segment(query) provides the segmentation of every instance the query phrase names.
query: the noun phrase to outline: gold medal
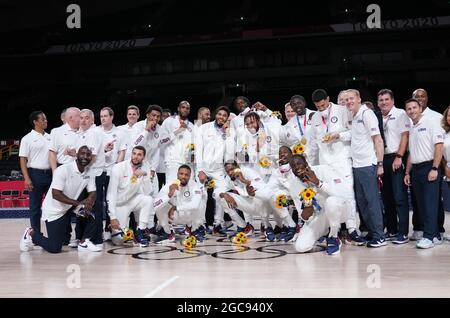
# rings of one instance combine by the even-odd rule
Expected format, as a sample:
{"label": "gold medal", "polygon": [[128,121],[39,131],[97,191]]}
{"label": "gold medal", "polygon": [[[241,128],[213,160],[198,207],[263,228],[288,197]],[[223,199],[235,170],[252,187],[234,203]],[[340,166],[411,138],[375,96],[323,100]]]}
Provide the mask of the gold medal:
{"label": "gold medal", "polygon": [[302,137],[300,141],[300,142],[302,145],[306,145],[307,143],[307,139],[304,137]]}
{"label": "gold medal", "polygon": [[132,184],[136,184],[137,182],[137,178],[134,174],[131,178],[131,182]]}

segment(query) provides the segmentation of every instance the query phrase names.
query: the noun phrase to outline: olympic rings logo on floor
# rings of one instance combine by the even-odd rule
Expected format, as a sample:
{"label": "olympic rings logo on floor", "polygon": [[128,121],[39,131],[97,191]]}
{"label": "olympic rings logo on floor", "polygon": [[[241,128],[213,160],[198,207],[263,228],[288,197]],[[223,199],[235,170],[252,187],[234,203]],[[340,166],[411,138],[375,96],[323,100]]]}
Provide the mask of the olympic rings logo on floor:
{"label": "olympic rings logo on floor", "polygon": [[[161,261],[184,260],[204,256],[209,256],[220,259],[233,260],[263,260],[277,258],[292,254],[302,254],[295,251],[292,244],[278,243],[270,243],[263,240],[254,241],[254,243],[265,243],[265,245],[257,247],[251,247],[247,245],[234,245],[228,242],[224,242],[224,237],[210,243],[206,239],[204,244],[198,245],[194,248],[190,249],[186,249],[182,245],[173,243],[164,245],[152,244],[145,248],[130,246],[115,247],[107,251],[109,254],[118,255],[128,255],[135,259],[149,261]],[[292,250],[288,252],[285,248]]]}

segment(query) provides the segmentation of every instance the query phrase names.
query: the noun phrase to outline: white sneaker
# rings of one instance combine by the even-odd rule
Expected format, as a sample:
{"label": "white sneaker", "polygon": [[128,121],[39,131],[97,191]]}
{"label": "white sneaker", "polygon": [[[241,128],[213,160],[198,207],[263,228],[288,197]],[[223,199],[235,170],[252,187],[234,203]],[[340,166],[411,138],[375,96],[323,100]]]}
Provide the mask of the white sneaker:
{"label": "white sneaker", "polygon": [[444,232],[445,233],[441,233],[442,235],[442,239],[445,240],[450,241],[450,234],[448,234]]}
{"label": "white sneaker", "polygon": [[40,246],[39,245],[33,244],[33,249],[38,250],[42,250],[44,249]]}
{"label": "white sneaker", "polygon": [[102,251],[102,248],[92,243],[89,239],[85,239],[84,242],[79,244],[78,247],[78,251],[80,252],[87,251],[94,252],[98,252]]}
{"label": "white sneaker", "polygon": [[76,239],[71,239],[69,244],[67,245],[72,248],[77,248],[80,242],[80,240]]}
{"label": "white sneaker", "polygon": [[433,238],[433,243],[436,245],[441,245],[443,243],[443,239],[440,239],[436,237]]}
{"label": "white sneaker", "polygon": [[24,252],[27,252],[33,249],[33,245],[31,235],[29,234],[32,229],[31,227],[27,227],[21,237],[20,242],[20,250]]}
{"label": "white sneaker", "polygon": [[409,238],[414,241],[418,241],[422,239],[423,237],[423,231],[413,231],[413,233],[411,237]]}
{"label": "white sneaker", "polygon": [[435,245],[432,241],[426,238],[422,238],[416,243],[416,247],[422,249],[426,249],[434,247]]}

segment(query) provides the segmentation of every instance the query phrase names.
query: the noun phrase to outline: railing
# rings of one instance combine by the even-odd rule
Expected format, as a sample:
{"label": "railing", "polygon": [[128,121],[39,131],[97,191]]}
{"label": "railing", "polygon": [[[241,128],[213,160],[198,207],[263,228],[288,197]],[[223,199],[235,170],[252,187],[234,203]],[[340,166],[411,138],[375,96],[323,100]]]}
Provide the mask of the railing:
{"label": "railing", "polygon": [[4,157],[8,157],[14,154],[18,154],[19,150],[19,145],[7,145],[9,146],[4,146],[0,148],[0,159],[1,161]]}

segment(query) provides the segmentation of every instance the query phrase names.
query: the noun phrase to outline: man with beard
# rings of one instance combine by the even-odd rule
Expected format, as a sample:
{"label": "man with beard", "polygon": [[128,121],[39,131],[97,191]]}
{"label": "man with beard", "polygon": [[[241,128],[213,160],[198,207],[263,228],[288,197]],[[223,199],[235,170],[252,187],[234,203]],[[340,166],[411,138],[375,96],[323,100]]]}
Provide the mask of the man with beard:
{"label": "man with beard", "polygon": [[[337,236],[341,223],[347,220],[351,203],[345,191],[349,187],[342,188],[341,185],[349,181],[340,178],[336,178],[332,170],[327,166],[318,166],[310,167],[303,155],[293,155],[289,163],[295,178],[290,179],[290,193],[297,209],[299,212],[299,217],[305,222],[301,230],[295,243],[295,249],[299,252],[303,253],[312,250],[316,242],[319,238],[328,234],[326,251],[328,255],[334,255],[340,253],[341,242]],[[304,191],[313,191],[315,194],[310,203],[301,200],[301,193]]]}
{"label": "man with beard", "polygon": [[171,183],[167,183],[161,190],[155,199],[154,206],[158,220],[158,223],[161,228],[156,243],[162,244],[175,242],[175,235],[171,227],[171,223],[178,224],[183,224],[190,228],[193,234],[196,238],[198,242],[203,242],[205,234],[205,230],[202,224],[203,223],[206,200],[206,194],[203,187],[191,179],[191,168],[187,165],[181,165],[177,170],[177,179]]}
{"label": "man with beard", "polygon": [[345,237],[344,243],[348,243],[360,246],[365,244],[365,240],[359,236],[357,231],[358,223],[353,187],[353,183],[352,162],[350,156],[350,141],[341,139],[339,134],[349,132],[349,113],[346,107],[332,103],[326,91],[322,89],[318,89],[313,92],[312,99],[318,111],[312,116],[311,123],[310,151],[308,158],[308,162],[314,165],[327,165],[334,171],[336,178],[341,178],[349,181],[345,184],[350,188],[345,192],[349,194],[349,199],[352,203],[352,209],[349,214],[349,218],[345,223],[348,233],[348,237]]}
{"label": "man with beard", "polygon": [[180,101],[178,108],[178,115],[166,119],[162,124],[161,129],[163,136],[160,143],[165,147],[164,151],[166,171],[166,180],[167,184],[171,184],[176,180],[178,168],[182,165],[185,164],[189,165],[192,170],[195,160],[195,150],[193,124],[188,119],[190,111],[190,104],[186,101]]}
{"label": "man with beard", "polygon": [[[150,222],[150,227],[153,227],[153,219],[154,215],[153,204],[153,199],[149,194],[152,188],[152,183],[151,168],[145,160],[146,150],[143,146],[135,146],[132,151],[131,159],[119,163],[114,166],[112,170],[109,184],[107,198],[113,238],[112,239],[113,243],[117,245],[122,242],[119,234],[122,229],[128,227],[131,212],[133,212],[138,226],[135,235],[136,241],[143,247],[148,246],[148,239],[143,236]],[[120,239],[114,239],[115,235]]]}
{"label": "man with beard", "polygon": [[237,225],[237,229],[236,233],[243,232],[249,236],[253,235],[254,229],[250,223],[246,223],[239,215],[236,210],[239,209],[246,215],[253,216],[261,216],[265,228],[269,227],[267,212],[267,208],[262,200],[256,196],[257,192],[263,189],[266,185],[263,181],[262,176],[252,169],[247,167],[242,167],[235,161],[227,161],[224,166],[227,177],[223,187],[217,189],[216,192],[220,198],[219,202],[225,212],[229,214],[232,219]]}
{"label": "man with beard", "polygon": [[[20,242],[20,247],[21,251],[29,251],[33,249],[33,244],[40,246],[47,251],[51,253],[57,253],[61,252],[62,247],[67,228],[71,220],[71,213],[69,211],[71,207],[83,205],[86,212],[91,212],[96,198],[95,185],[95,178],[87,173],[86,167],[90,164],[93,155],[87,146],[83,146],[78,149],[75,161],[62,165],[55,170],[52,183],[42,205],[42,217],[46,224],[48,237],[44,237],[39,231],[34,230],[30,227],[25,230]],[[81,244],[85,250],[92,251],[101,251],[101,248],[92,243],[89,239],[85,239]],[[79,201],[77,199],[86,187],[89,194],[86,199]]]}
{"label": "man with beard", "polygon": [[198,133],[196,139],[196,169],[198,172],[198,181],[203,185],[206,181],[210,182],[214,182],[214,187],[208,192],[208,196],[214,201],[212,206],[207,207],[206,216],[206,221],[208,225],[214,225],[213,234],[225,234],[222,228],[223,219],[224,215],[222,207],[217,203],[218,195],[214,189],[221,188],[225,180],[225,172],[223,163],[234,157],[233,150],[233,137],[231,136],[228,121],[230,110],[225,106],[221,106],[216,110],[215,121],[204,124],[198,129]]}
{"label": "man with beard", "polygon": [[[289,185],[290,180],[293,176],[291,169],[289,165],[289,161],[292,156],[292,152],[290,148],[286,146],[282,146],[279,150],[279,166],[275,169],[272,170],[272,174],[266,186],[256,192],[256,196],[264,201],[266,205],[270,206],[270,211],[272,211],[278,228],[282,228],[283,229],[279,238],[280,241],[289,242],[295,240],[300,228],[292,218],[291,212],[292,213],[286,205],[281,205],[278,203],[280,196],[284,196],[287,202],[290,195]],[[275,241],[275,232],[269,224],[269,227],[265,229],[265,237],[267,241]]]}
{"label": "man with beard", "polygon": [[244,127],[244,117],[247,113],[251,111],[251,107],[250,102],[248,98],[244,96],[237,96],[233,102],[233,106],[236,111],[236,115],[231,121],[231,129],[235,132],[239,130],[240,128]]}

